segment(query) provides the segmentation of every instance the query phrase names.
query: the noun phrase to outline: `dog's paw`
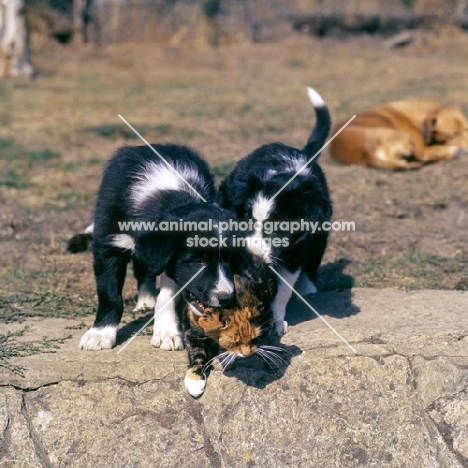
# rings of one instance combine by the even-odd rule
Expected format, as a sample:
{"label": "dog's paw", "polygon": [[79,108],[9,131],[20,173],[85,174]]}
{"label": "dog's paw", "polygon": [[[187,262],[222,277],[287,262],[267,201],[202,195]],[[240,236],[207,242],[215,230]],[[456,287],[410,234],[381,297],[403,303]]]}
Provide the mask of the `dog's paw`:
{"label": "dog's paw", "polygon": [[287,321],[283,320],[280,320],[275,322],[274,329],[276,336],[280,336],[280,337],[287,333],[288,333],[288,325]]}
{"label": "dog's paw", "polygon": [[110,349],[114,347],[116,342],[117,327],[113,326],[107,326],[100,328],[95,328],[93,327],[86,332],[82,337],[79,345],[80,349],[87,350],[93,350]]}
{"label": "dog's paw", "polygon": [[149,294],[139,294],[138,296],[137,303],[133,311],[134,312],[142,311],[150,309],[154,309],[155,303],[156,303],[156,299],[153,295]]}
{"label": "dog's paw", "polygon": [[184,381],[185,387],[192,397],[198,397],[204,393],[205,388],[206,384],[206,380],[201,379],[200,377],[194,373],[189,369],[186,374]]}
{"label": "dog's paw", "polygon": [[454,153],[453,158],[454,160],[462,158],[468,157],[468,147],[458,147]]}
{"label": "dog's paw", "polygon": [[184,350],[183,339],[181,332],[176,331],[171,331],[159,329],[155,327],[152,338],[151,343],[152,346],[161,348],[162,349],[170,351],[177,350]]}
{"label": "dog's paw", "polygon": [[144,310],[149,309],[154,309],[156,303],[157,293],[156,284],[154,278],[146,278],[139,288],[138,293],[137,303],[133,311],[135,312]]}
{"label": "dog's paw", "polygon": [[301,275],[295,286],[295,288],[299,293],[300,295],[305,296],[317,293],[317,288],[313,281],[308,278],[306,274],[301,274]]}

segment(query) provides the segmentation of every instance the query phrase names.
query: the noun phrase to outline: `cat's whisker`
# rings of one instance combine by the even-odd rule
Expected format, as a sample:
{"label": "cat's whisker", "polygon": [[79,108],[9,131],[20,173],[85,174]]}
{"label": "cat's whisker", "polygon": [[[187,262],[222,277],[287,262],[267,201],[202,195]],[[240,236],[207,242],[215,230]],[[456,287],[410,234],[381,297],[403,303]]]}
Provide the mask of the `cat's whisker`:
{"label": "cat's whisker", "polygon": [[[217,358],[221,360],[223,357],[224,356],[228,354],[228,352],[227,351],[215,356],[212,358],[207,362],[205,364],[203,367],[203,370],[207,369],[213,362]],[[214,371],[216,371],[219,366],[219,365],[213,368]]]}
{"label": "cat's whisker", "polygon": [[270,359],[274,360],[275,362],[279,364],[284,364],[282,365],[287,366],[288,364],[282,357],[272,351],[265,349],[263,349],[262,352],[266,355],[270,357]]}
{"label": "cat's whisker", "polygon": [[291,355],[293,354],[288,350],[280,347],[267,345],[261,345],[262,349],[272,350],[281,352]]}
{"label": "cat's whisker", "polygon": [[261,349],[257,349],[256,353],[271,367],[272,366],[279,370],[280,368],[276,362],[269,356],[263,351]]}
{"label": "cat's whisker", "polygon": [[216,366],[216,370],[221,368],[222,367],[224,369],[229,366],[231,362],[232,354],[230,351],[225,351],[227,352],[221,353],[223,354],[217,357],[220,357],[218,366]]}
{"label": "cat's whisker", "polygon": [[234,354],[232,352],[227,361],[227,364],[223,367],[226,369],[236,360],[237,356]]}

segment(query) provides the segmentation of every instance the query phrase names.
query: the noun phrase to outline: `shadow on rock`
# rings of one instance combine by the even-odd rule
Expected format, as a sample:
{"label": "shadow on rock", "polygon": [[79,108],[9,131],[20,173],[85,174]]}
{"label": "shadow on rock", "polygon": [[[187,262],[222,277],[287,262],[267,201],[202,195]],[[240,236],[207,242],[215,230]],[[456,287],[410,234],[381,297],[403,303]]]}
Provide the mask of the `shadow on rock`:
{"label": "shadow on rock", "polygon": [[228,368],[224,370],[224,375],[228,377],[233,377],[248,385],[259,389],[263,389],[273,382],[282,378],[286,370],[291,363],[293,357],[302,354],[302,350],[295,345],[289,346],[279,343],[279,339],[272,339],[270,345],[277,349],[270,350],[268,357],[259,355],[258,353],[246,358],[237,358]]}
{"label": "shadow on rock", "polygon": [[126,324],[118,330],[117,336],[116,345],[120,345],[124,343],[128,340],[134,335],[154,316],[154,312],[152,311],[145,315],[137,318]]}
{"label": "shadow on rock", "polygon": [[[356,314],[360,312],[360,308],[353,304],[351,287],[355,284],[353,278],[343,272],[345,268],[350,262],[346,259],[340,259],[339,261],[322,266],[319,271],[319,276],[318,287],[321,292],[303,297],[318,314],[335,318],[345,318]],[[317,316],[312,309],[305,304],[302,300],[294,294],[288,305],[286,315],[286,321],[292,326],[315,319]]]}

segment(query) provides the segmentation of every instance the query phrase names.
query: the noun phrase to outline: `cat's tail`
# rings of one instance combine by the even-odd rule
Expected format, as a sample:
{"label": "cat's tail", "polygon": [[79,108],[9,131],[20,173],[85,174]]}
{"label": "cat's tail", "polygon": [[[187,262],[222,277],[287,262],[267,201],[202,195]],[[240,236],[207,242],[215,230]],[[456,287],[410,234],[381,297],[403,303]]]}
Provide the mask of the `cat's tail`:
{"label": "cat's tail", "polygon": [[331,127],[331,117],[327,105],[321,96],[313,88],[309,87],[307,89],[309,99],[314,108],[316,116],[316,123],[310,136],[309,137],[307,142],[302,151],[308,156],[312,157],[321,150],[329,134]]}
{"label": "cat's tail", "polygon": [[92,240],[92,235],[94,227],[94,223],[86,228],[83,233],[77,234],[70,239],[67,244],[67,251],[74,254],[76,253],[83,252],[87,250]]}

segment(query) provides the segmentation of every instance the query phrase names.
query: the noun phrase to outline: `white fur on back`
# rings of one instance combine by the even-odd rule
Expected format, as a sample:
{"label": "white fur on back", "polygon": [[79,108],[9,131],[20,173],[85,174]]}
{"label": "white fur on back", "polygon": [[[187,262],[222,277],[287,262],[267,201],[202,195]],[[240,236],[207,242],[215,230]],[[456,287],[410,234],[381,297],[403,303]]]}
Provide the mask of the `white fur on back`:
{"label": "white fur on back", "polygon": [[176,169],[170,168],[163,163],[149,162],[144,169],[138,176],[138,180],[133,186],[131,190],[131,197],[135,204],[139,205],[147,198],[157,192],[163,190],[181,190],[189,192],[194,191],[185,183],[183,179],[192,185],[197,182],[199,178],[198,173],[195,169],[184,167],[176,167]]}

